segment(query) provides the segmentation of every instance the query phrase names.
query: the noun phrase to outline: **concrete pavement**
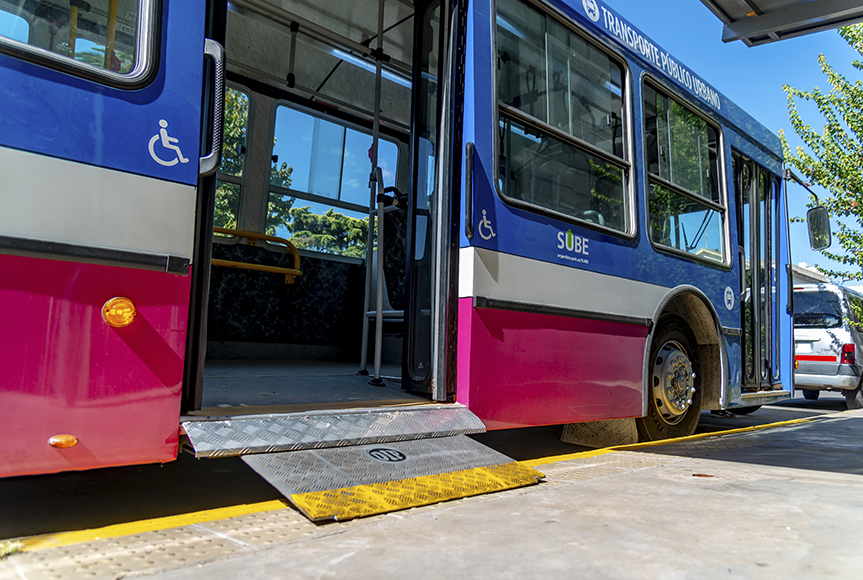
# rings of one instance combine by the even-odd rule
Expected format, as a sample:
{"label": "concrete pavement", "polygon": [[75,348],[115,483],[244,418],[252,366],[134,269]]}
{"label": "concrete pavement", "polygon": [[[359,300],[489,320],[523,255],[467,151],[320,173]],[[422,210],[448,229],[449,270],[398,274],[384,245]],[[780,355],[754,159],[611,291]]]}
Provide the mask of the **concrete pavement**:
{"label": "concrete pavement", "polygon": [[149,578],[170,579],[375,578],[540,577],[563,578],[861,578],[863,564],[863,411],[849,411],[781,427],[597,454],[582,454],[536,466],[548,477],[541,485],[349,522],[313,525],[288,508],[164,530],[16,554],[0,562],[0,578]]}

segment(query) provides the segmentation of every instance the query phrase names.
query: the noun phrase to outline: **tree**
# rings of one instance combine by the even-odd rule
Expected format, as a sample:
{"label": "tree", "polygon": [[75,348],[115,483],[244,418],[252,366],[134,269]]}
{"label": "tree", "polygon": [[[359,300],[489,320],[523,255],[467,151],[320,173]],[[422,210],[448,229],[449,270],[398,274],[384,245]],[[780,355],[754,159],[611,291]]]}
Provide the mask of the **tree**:
{"label": "tree", "polygon": [[290,240],[296,248],[361,258],[365,256],[365,252],[368,230],[368,219],[359,219],[346,216],[336,212],[332,208],[322,215],[315,214],[311,212],[310,206],[290,209],[291,222],[288,227],[293,234]]}
{"label": "tree", "polygon": [[[863,263],[863,80],[851,82],[833,68],[822,53],[818,58],[819,64],[831,87],[827,93],[817,87],[807,92],[785,85],[790,119],[793,128],[808,149],[799,146],[793,152],[783,132],[779,132],[787,162],[800,172],[809,183],[818,185],[827,190],[829,196],[821,201],[833,217],[846,218],[845,222],[857,222],[852,225],[839,221],[836,236],[842,252],[822,251],[825,256],[847,267],[848,271],[821,270],[833,277],[863,281],[860,267]],[[824,131],[820,133],[804,121],[798,108],[798,101],[812,102],[825,120]],[[850,46],[863,56],[863,23],[839,29],[839,33]],[[855,60],[851,63],[857,70],[863,70],[863,62]]]}

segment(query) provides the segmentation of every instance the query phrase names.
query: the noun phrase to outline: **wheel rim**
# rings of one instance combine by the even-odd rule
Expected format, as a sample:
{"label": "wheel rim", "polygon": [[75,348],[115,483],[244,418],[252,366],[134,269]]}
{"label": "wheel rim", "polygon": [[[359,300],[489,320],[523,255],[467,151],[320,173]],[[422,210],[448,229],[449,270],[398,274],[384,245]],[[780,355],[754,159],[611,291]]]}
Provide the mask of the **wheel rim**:
{"label": "wheel rim", "polygon": [[682,420],[692,403],[692,398],[696,390],[694,384],[695,375],[691,361],[683,346],[678,341],[668,341],[662,345],[654,361],[652,377],[652,394],[659,413],[668,424],[676,424]]}

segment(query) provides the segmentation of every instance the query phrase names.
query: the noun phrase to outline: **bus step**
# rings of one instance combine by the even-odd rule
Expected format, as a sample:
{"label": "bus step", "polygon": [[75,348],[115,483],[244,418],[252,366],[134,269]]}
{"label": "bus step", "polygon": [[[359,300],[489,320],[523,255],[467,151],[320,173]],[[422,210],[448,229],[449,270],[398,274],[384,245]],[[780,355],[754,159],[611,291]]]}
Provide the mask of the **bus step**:
{"label": "bus step", "polygon": [[481,421],[463,405],[448,404],[324,411],[223,417],[184,417],[181,421],[182,428],[194,451],[195,457],[224,457],[250,454],[370,444],[485,432],[485,428]]}
{"label": "bus step", "polygon": [[313,521],[337,520],[341,521],[535,484],[544,475],[463,435],[426,439],[275,453],[244,455],[242,459],[287,498],[300,512]]}

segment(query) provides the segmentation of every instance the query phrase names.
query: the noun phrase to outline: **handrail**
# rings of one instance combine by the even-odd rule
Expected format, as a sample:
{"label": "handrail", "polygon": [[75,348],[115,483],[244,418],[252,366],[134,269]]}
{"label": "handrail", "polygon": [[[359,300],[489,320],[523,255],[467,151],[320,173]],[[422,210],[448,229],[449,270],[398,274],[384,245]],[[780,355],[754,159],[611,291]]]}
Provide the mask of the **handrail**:
{"label": "handrail", "polygon": [[298,252],[292,243],[283,238],[248,231],[236,230],[218,227],[212,229],[216,233],[246,238],[250,240],[257,239],[284,244],[292,253],[294,260],[294,269],[257,264],[216,259],[211,260],[211,265],[267,272],[285,274],[285,283],[289,284],[294,282],[295,277],[303,275],[300,269],[300,258]]}

